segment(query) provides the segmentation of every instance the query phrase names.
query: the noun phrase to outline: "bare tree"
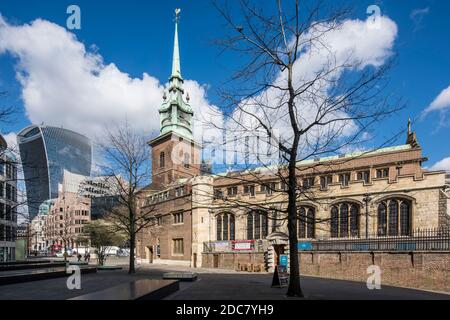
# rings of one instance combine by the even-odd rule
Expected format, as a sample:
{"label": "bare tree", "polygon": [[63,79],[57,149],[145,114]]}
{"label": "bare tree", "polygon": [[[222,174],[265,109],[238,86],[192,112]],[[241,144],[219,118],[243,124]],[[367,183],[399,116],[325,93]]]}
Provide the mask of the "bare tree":
{"label": "bare tree", "polygon": [[106,176],[109,181],[113,180],[117,191],[117,204],[107,210],[105,219],[113,223],[116,230],[125,234],[130,246],[129,269],[129,273],[135,273],[135,259],[136,237],[139,232],[144,228],[149,226],[154,220],[153,214],[154,206],[148,206],[144,209],[140,209],[140,196],[139,192],[150,180],[149,150],[143,136],[134,131],[126,121],[124,124],[115,126],[114,128],[106,130],[105,138],[99,144],[101,153],[104,157],[105,164],[101,166],[102,175]]}
{"label": "bare tree", "polygon": [[[376,65],[358,57],[351,52],[339,55],[329,42],[329,35],[339,30],[344,26],[351,11],[347,8],[328,8],[319,3],[275,0],[266,2],[264,8],[259,1],[240,0],[233,10],[227,7],[228,3],[212,2],[223,18],[230,32],[229,36],[216,42],[225,50],[237,52],[245,61],[221,93],[225,108],[223,124],[209,123],[213,128],[228,132],[224,141],[235,148],[227,148],[229,152],[236,152],[236,146],[244,146],[245,159],[252,151],[259,170],[244,170],[228,175],[230,179],[260,183],[269,193],[276,193],[286,205],[273,206],[273,200],[257,204],[229,199],[225,201],[241,207],[257,208],[282,213],[272,219],[287,219],[289,237],[290,277],[287,296],[303,296],[300,283],[300,269],[298,256],[297,223],[308,219],[298,211],[301,200],[315,201],[313,192],[307,182],[301,183],[298,179],[306,172],[320,171],[321,162],[299,167],[298,161],[332,155],[354,148],[367,140],[366,135],[374,125],[401,108],[399,101],[393,101],[392,96],[386,93],[387,74],[393,63],[389,60]],[[249,137],[264,136],[268,147],[273,147],[277,155],[276,162],[265,160],[260,154],[259,137],[253,148],[249,147]],[[284,187],[277,191],[268,181],[275,176]],[[317,62],[310,58],[315,55],[320,58]],[[308,68],[307,63],[315,63],[314,67]],[[245,169],[253,169],[246,162]]]}
{"label": "bare tree", "polygon": [[107,253],[110,248],[114,246],[121,246],[124,242],[124,238],[123,234],[119,232],[115,232],[114,227],[109,223],[103,220],[97,220],[89,222],[85,225],[84,230],[82,234],[80,234],[80,240],[84,241],[87,245],[88,243],[92,246],[97,249],[98,263],[99,265],[103,266],[106,261],[107,257]]}

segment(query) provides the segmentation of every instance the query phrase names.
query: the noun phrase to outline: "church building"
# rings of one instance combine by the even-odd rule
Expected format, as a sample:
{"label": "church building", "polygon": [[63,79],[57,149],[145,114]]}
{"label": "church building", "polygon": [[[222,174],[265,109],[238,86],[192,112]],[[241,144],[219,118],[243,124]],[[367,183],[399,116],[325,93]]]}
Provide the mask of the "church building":
{"label": "church building", "polygon": [[[209,267],[238,269],[240,265],[251,263],[258,270],[273,270],[280,255],[289,253],[287,223],[283,211],[287,206],[286,184],[274,175],[264,175],[257,179],[258,168],[249,171],[231,172],[219,174],[205,174],[201,168],[201,144],[193,138],[193,110],[190,105],[189,94],[183,89],[178,37],[178,21],[176,21],[172,70],[168,90],[159,109],[160,123],[160,134],[150,141],[152,162],[152,183],[142,191],[141,209],[153,208],[155,223],[140,232],[137,238],[137,258],[144,263],[165,263],[196,267]],[[299,198],[298,240],[301,246],[325,240],[341,241],[347,239],[403,237],[407,239],[417,230],[441,229],[450,227],[450,193],[445,171],[428,171],[422,164],[427,160],[422,154],[422,149],[409,121],[405,144],[383,148],[370,152],[363,152],[312,160],[299,161],[298,167],[302,169],[298,180],[306,195]]]}

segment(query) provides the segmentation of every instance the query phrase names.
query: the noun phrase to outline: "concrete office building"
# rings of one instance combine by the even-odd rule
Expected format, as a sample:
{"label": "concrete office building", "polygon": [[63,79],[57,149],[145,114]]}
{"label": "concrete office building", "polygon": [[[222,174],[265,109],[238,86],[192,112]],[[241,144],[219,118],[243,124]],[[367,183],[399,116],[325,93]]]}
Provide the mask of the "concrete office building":
{"label": "concrete office building", "polygon": [[7,261],[11,261],[15,260],[15,246],[17,227],[17,161],[12,153],[8,149],[5,139],[0,134],[0,262]]}

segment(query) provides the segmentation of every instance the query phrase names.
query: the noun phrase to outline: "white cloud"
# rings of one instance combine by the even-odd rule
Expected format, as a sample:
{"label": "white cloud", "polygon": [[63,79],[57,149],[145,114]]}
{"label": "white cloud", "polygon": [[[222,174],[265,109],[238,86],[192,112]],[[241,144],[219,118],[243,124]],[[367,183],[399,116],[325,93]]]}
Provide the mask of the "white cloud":
{"label": "white cloud", "polygon": [[13,150],[17,150],[17,136],[14,132],[10,132],[10,133],[3,135],[7,143],[8,147],[8,149]]}
{"label": "white cloud", "polygon": [[[140,130],[150,137],[159,129],[159,117],[157,111],[162,101],[164,86],[159,80],[146,73],[140,78],[134,78],[122,71],[113,63],[105,63],[97,50],[91,51],[71,33],[62,27],[39,18],[30,24],[18,25],[10,25],[0,16],[0,54],[8,52],[17,58],[17,78],[22,86],[22,96],[28,118],[34,123],[45,123],[69,128],[94,138],[102,134],[105,125],[127,119],[136,129]],[[358,67],[381,66],[391,54],[397,34],[397,25],[388,17],[380,17],[380,28],[369,27],[368,21],[354,20],[347,20],[340,28],[328,33],[323,41],[327,46],[312,48],[305,46],[302,57],[294,67],[294,78],[296,82],[304,82],[313,77],[329,60],[330,50],[337,58],[336,65],[341,64],[351,56],[352,62],[363,62]],[[219,130],[211,126],[205,128],[200,122],[213,123],[219,127],[223,127],[224,116],[219,109],[208,102],[206,87],[193,80],[186,80],[185,87],[191,98],[190,104],[194,110],[196,121],[194,129],[196,138],[201,141],[201,136],[220,137]],[[268,115],[275,129],[285,133],[288,120],[284,112]],[[305,100],[301,122],[307,125],[314,113],[314,107]],[[272,103],[277,99],[275,90],[268,90],[259,97]],[[342,134],[350,134],[357,126],[353,123],[348,121]],[[339,79],[345,70],[340,70],[329,75],[334,79]],[[280,73],[274,83],[283,82],[286,74]],[[314,89],[326,95],[329,86]],[[250,117],[243,117],[242,122],[248,124],[252,123]],[[228,122],[226,126],[236,133],[233,123]],[[262,112],[249,106],[249,111],[256,114]],[[315,132],[319,137],[321,132]],[[310,34],[304,37],[314,36]]]}
{"label": "white cloud", "polygon": [[433,170],[442,170],[449,171],[450,173],[450,156],[439,161],[433,165],[430,169]]}
{"label": "white cloud", "polygon": [[427,113],[434,111],[444,111],[448,109],[450,109],[450,85],[449,87],[443,90],[433,101],[425,110],[424,112]]}
{"label": "white cloud", "polygon": [[[158,109],[161,103],[165,84],[160,83],[158,79],[146,73],[140,78],[134,78],[122,71],[113,63],[105,63],[101,55],[89,49],[72,34],[62,27],[45,20],[38,19],[29,24],[15,26],[7,23],[0,14],[0,54],[7,52],[17,58],[16,75],[22,87],[22,96],[27,116],[32,123],[43,123],[68,128],[84,134],[93,139],[102,135],[104,126],[115,122],[119,122],[126,118],[136,129],[151,137],[159,128]],[[211,108],[206,98],[206,90],[195,81],[187,80],[186,88],[190,95],[194,112],[200,114]]]}

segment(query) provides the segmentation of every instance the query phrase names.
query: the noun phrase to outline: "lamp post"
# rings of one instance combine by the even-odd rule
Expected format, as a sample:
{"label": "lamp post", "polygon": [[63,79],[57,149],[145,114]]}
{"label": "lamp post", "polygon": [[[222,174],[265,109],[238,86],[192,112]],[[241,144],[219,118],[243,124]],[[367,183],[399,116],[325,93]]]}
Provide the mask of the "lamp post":
{"label": "lamp post", "polygon": [[365,194],[363,200],[365,203],[365,207],[366,211],[365,216],[365,234],[366,240],[368,237],[368,223],[369,209],[368,207],[369,203],[372,199],[369,194]]}

